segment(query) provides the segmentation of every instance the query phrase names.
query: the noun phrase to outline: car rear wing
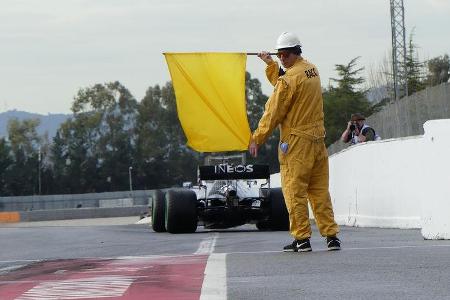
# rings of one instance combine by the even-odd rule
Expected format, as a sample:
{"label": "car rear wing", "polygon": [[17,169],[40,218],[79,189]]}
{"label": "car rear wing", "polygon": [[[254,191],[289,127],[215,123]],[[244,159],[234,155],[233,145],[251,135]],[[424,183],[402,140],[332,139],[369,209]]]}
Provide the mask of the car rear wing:
{"label": "car rear wing", "polygon": [[199,166],[198,172],[199,180],[225,180],[248,179],[270,179],[269,165],[260,165],[254,164],[242,165],[220,164],[219,165]]}

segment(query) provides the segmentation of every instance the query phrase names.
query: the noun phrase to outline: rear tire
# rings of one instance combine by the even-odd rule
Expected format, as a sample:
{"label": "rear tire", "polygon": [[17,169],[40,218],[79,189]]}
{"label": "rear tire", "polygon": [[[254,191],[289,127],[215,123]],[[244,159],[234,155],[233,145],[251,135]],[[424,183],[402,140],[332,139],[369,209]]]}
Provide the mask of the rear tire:
{"label": "rear tire", "polygon": [[152,229],[156,232],[166,232],[165,221],[165,201],[164,194],[163,192],[159,190],[155,190],[153,193],[152,198]]}
{"label": "rear tire", "polygon": [[165,223],[165,227],[169,233],[192,233],[196,231],[198,219],[197,212],[197,196],[193,191],[185,189],[170,189],[165,196],[166,208]]}
{"label": "rear tire", "polygon": [[270,191],[269,197],[271,210],[269,220],[271,230],[281,231],[285,231],[289,230],[289,217],[284,198],[281,188],[271,188]]}

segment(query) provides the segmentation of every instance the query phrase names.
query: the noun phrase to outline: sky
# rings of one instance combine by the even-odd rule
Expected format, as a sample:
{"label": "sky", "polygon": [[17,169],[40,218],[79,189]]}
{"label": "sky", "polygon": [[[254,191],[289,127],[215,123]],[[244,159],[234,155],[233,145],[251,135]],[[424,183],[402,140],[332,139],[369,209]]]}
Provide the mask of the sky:
{"label": "sky", "polygon": [[[0,112],[14,109],[43,114],[70,113],[70,107],[78,90],[99,83],[120,81],[140,102],[149,86],[162,85],[171,80],[162,52],[258,52],[262,50],[273,50],[277,38],[283,31],[291,31],[298,35],[303,45],[303,56],[317,66],[321,75],[322,85],[328,86],[330,77],[336,77],[335,64],[346,64],[355,57],[361,56],[358,66],[365,67],[366,74],[371,69],[376,69],[389,54],[391,47],[390,12],[389,0],[285,0],[281,1],[253,0],[71,0],[0,0]],[[419,59],[423,60],[450,53],[450,0],[404,0],[407,36],[414,30],[413,40],[418,47]],[[263,92],[269,96],[272,90],[264,75],[264,63],[255,56],[247,58],[247,70],[262,83]]]}

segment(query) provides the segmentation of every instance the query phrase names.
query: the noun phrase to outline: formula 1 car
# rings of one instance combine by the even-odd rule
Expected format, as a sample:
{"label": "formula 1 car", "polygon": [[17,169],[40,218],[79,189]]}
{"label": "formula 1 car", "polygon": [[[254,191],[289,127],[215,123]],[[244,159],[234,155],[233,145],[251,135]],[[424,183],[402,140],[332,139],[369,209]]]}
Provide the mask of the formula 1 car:
{"label": "formula 1 car", "polygon": [[184,188],[173,188],[166,191],[158,190],[154,192],[152,199],[152,229],[156,232],[183,233],[191,233],[196,231],[198,225],[202,224],[206,229],[222,229],[234,227],[249,223],[254,224],[260,230],[289,230],[289,224],[288,215],[281,188],[270,188],[269,165],[245,164],[245,158],[242,163],[235,164],[230,161],[230,157],[220,157],[221,163],[198,166],[198,185],[194,186],[183,184]]}

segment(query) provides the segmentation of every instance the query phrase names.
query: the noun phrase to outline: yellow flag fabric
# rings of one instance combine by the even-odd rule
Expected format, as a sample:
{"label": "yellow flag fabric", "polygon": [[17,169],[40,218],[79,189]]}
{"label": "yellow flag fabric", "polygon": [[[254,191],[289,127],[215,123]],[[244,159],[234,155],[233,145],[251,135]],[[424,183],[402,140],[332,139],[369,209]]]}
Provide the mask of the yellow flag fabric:
{"label": "yellow flag fabric", "polygon": [[243,150],[247,149],[250,136],[250,130],[246,112],[245,89],[245,78],[246,54],[242,53],[164,53],[168,65],[175,92],[178,116],[188,141],[187,145],[198,152],[215,152]]}

